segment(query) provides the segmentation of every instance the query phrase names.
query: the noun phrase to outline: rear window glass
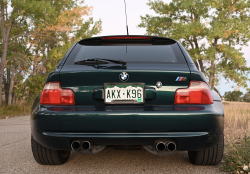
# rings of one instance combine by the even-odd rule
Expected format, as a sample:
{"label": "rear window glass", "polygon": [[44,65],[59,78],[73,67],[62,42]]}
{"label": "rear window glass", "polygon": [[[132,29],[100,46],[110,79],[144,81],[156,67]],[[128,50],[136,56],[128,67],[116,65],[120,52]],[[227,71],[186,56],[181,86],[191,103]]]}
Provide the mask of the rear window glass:
{"label": "rear window glass", "polygon": [[71,65],[78,61],[82,61],[87,59],[98,58],[105,59],[122,60],[128,63],[154,63],[177,64],[186,64],[185,60],[180,49],[176,43],[171,45],[106,45],[96,46],[82,45],[78,44],[71,53],[65,65]]}

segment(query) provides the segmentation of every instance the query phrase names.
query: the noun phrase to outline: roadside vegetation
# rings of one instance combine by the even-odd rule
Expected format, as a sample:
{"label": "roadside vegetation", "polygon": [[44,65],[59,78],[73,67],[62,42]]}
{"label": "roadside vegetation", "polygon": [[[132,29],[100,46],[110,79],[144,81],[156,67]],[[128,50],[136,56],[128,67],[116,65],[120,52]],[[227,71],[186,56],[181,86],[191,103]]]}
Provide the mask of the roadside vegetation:
{"label": "roadside vegetation", "polygon": [[102,29],[102,24],[101,20],[95,20],[91,17],[92,13],[93,7],[84,4],[84,0],[77,1],[75,0],[34,0],[30,1],[10,0],[0,0],[0,21],[1,19],[0,29],[0,106],[5,105],[10,106],[19,104],[24,100],[32,101],[35,96],[41,91],[48,73],[55,69],[55,68],[70,47],[76,42],[82,39],[87,38],[100,33]]}
{"label": "roadside vegetation", "polygon": [[247,93],[246,92],[243,96],[243,92],[239,91],[231,91],[225,92],[225,93],[223,97],[225,101],[231,101],[246,102],[250,102],[250,89],[246,89],[248,90]]}
{"label": "roadside vegetation", "polygon": [[224,102],[225,120],[225,133],[224,131],[225,139],[225,146],[224,157],[223,162],[221,168],[222,170],[234,173],[246,173],[250,172],[250,103],[238,102]]}
{"label": "roadside vegetation", "polygon": [[30,115],[31,111],[31,105],[29,104],[23,103],[21,104],[14,105],[8,106],[4,105],[0,106],[0,119],[4,119],[17,116],[21,116]]}

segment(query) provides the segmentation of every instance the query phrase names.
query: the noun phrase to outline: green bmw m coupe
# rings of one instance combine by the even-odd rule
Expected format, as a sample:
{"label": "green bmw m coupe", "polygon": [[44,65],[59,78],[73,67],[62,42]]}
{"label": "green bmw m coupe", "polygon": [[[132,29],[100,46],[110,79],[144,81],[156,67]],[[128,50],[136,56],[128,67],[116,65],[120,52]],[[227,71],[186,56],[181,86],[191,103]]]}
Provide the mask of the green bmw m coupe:
{"label": "green bmw m coupe", "polygon": [[133,147],[142,147],[147,151],[155,155],[166,155],[175,151],[187,151],[191,163],[198,165],[214,165],[219,164],[223,156],[224,142],[224,111],[220,96],[213,90],[209,86],[204,75],[198,70],[187,52],[179,42],[169,38],[150,36],[106,36],[84,39],[74,44],[62,59],[54,71],[49,74],[42,91],[36,98],[32,107],[31,122],[31,145],[34,158],[39,164],[52,165],[64,164],[68,159],[71,151],[87,154],[95,154],[108,147],[123,147],[129,149]]}

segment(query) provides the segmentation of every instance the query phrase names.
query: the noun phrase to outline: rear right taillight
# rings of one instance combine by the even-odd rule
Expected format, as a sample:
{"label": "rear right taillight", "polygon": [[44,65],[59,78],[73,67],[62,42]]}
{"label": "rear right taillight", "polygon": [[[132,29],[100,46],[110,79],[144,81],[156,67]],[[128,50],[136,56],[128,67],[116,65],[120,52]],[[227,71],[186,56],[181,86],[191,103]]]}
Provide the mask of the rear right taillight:
{"label": "rear right taillight", "polygon": [[178,89],[175,94],[175,99],[174,103],[175,105],[182,104],[212,104],[213,102],[213,101],[210,89],[208,85],[204,82],[198,81],[191,81],[189,87],[185,89]]}
{"label": "rear right taillight", "polygon": [[40,100],[40,104],[53,105],[75,105],[74,93],[73,92],[71,89],[62,89],[60,85],[60,82],[48,82],[50,83],[46,83],[43,89]]}

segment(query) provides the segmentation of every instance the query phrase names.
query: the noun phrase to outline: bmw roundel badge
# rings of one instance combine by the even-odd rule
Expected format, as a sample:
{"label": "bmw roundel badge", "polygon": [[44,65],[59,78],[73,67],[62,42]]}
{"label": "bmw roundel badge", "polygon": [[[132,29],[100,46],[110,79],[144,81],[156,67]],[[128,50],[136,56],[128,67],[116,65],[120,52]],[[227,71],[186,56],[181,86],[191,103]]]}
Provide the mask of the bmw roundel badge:
{"label": "bmw roundel badge", "polygon": [[124,82],[128,80],[129,78],[129,77],[128,73],[124,72],[120,73],[119,77],[122,82]]}
{"label": "bmw roundel badge", "polygon": [[162,86],[162,82],[158,81],[156,84],[157,89],[158,88],[161,88]]}

